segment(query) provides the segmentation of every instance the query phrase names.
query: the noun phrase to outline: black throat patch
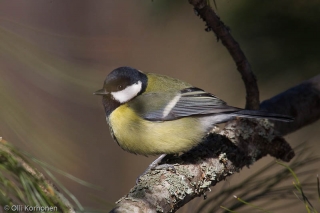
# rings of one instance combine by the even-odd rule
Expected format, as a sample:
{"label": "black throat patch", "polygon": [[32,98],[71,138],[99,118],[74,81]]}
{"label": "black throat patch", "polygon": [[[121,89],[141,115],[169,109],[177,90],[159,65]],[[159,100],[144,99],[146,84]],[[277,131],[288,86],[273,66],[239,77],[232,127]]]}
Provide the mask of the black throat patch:
{"label": "black throat patch", "polygon": [[107,117],[109,117],[112,112],[121,105],[120,103],[112,98],[111,95],[104,95],[102,99],[102,101],[105,111]]}

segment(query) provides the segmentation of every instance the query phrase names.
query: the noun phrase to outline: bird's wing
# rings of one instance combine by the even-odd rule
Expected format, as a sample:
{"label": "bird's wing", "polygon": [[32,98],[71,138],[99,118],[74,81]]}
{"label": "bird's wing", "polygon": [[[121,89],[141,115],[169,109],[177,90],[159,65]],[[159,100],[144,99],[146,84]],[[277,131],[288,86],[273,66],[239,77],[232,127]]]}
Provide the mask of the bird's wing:
{"label": "bird's wing", "polygon": [[131,108],[142,117],[147,120],[156,121],[165,121],[178,119],[183,117],[199,115],[216,114],[230,112],[228,113],[239,111],[239,108],[232,107],[227,105],[226,103],[215,96],[202,90],[198,88],[193,87],[191,88],[184,89],[178,92],[164,92],[146,93],[139,96],[129,102],[128,105]]}

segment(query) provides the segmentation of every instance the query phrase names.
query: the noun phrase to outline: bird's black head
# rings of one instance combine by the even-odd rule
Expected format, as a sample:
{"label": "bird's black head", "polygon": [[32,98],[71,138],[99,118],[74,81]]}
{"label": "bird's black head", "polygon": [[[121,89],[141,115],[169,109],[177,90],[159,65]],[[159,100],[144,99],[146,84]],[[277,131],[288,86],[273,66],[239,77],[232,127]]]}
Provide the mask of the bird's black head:
{"label": "bird's black head", "polygon": [[129,101],[144,92],[147,86],[148,80],[146,74],[142,73],[142,72],[130,67],[119,67],[111,72],[107,77],[104,82],[103,88],[99,90],[94,93],[96,95],[103,95],[103,103],[106,111],[107,117],[115,109],[119,106]]}

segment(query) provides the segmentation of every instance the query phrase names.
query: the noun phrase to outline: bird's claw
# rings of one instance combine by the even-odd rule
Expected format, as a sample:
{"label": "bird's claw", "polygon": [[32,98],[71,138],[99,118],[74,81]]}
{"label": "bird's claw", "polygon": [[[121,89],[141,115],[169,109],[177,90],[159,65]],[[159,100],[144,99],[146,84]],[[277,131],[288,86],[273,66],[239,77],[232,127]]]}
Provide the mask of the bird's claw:
{"label": "bird's claw", "polygon": [[162,170],[164,169],[168,171],[169,170],[170,170],[175,173],[176,173],[176,169],[175,169],[173,164],[163,164],[161,165],[155,165],[154,167],[150,167],[150,165],[147,169],[147,170],[144,171],[143,174],[142,174],[136,179],[136,183],[137,185],[140,181],[140,178],[149,172],[153,170]]}
{"label": "bird's claw", "polygon": [[159,164],[161,161],[166,155],[167,154],[163,154],[150,164],[146,170],[136,179],[136,183],[137,185],[140,181],[140,178],[144,175],[151,171],[152,170],[160,170],[164,169],[168,170],[171,169],[175,174],[176,172],[176,168],[175,170],[174,165],[170,164],[163,164],[159,165]]}

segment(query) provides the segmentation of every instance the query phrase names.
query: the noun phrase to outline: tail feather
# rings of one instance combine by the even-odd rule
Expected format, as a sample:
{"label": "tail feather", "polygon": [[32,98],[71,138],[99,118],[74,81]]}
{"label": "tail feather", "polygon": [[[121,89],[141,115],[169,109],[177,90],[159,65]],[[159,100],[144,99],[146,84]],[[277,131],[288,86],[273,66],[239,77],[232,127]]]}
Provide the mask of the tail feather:
{"label": "tail feather", "polygon": [[280,121],[287,122],[291,122],[295,119],[293,117],[285,115],[273,113],[268,112],[264,111],[256,110],[242,110],[232,113],[233,114],[238,117],[256,118],[263,118],[267,119]]}

